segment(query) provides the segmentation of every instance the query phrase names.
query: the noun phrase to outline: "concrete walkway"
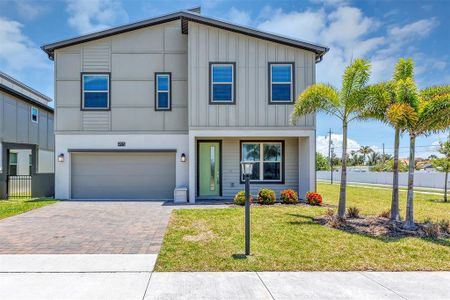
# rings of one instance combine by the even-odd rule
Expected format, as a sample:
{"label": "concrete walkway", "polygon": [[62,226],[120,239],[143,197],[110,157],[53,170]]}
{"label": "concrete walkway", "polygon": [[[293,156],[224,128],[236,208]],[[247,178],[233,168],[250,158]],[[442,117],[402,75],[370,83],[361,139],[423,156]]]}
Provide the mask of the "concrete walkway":
{"label": "concrete walkway", "polygon": [[450,272],[407,272],[399,273],[377,272],[267,272],[167,273],[152,272],[157,255],[150,254],[136,254],[132,255],[0,255],[0,299],[148,299],[362,299],[449,299],[450,291]]}

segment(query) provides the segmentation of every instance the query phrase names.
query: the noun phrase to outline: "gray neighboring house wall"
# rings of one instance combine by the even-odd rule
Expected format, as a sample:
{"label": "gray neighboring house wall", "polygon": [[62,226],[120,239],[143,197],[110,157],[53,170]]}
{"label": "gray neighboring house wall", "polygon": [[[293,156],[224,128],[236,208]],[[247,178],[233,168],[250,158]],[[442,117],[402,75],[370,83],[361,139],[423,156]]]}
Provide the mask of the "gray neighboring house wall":
{"label": "gray neighboring house wall", "polygon": [[52,196],[54,193],[54,145],[53,122],[53,108],[47,105],[52,101],[52,99],[27,86],[19,81],[0,71],[0,199],[7,197],[7,186],[6,182],[9,171],[9,162],[8,155],[11,151],[17,158],[17,162],[15,167],[17,175],[32,175],[32,188],[33,196]]}
{"label": "gray neighboring house wall", "polygon": [[[315,189],[315,114],[302,116],[294,127],[289,121],[294,102],[273,103],[269,101],[271,65],[289,66],[292,100],[307,87],[315,82],[315,64],[321,61],[328,48],[259,31],[203,16],[197,11],[181,11],[175,13],[43,46],[43,50],[55,61],[55,154],[64,156],[64,161],[56,163],[55,194],[60,199],[84,198],[123,198],[125,190],[132,199],[173,199],[173,194],[166,192],[176,188],[187,187],[189,191],[189,202],[194,203],[196,199],[231,199],[243,186],[240,176],[239,164],[249,147],[259,148],[259,179],[252,184],[253,194],[261,187],[269,187],[278,192],[287,188],[296,189],[302,197],[306,192]],[[212,89],[218,86],[211,82],[213,66],[225,64],[233,70],[231,86],[234,102],[222,103],[211,100]],[[85,97],[91,97],[87,82],[97,76],[103,77],[104,83],[101,91],[110,101],[103,100],[101,109],[86,108]],[[155,97],[166,90],[155,81],[159,73],[170,76],[170,109],[160,110]],[[161,174],[161,185],[152,193],[152,189],[145,189],[142,182],[154,182],[153,174]],[[83,172],[96,175],[90,180],[81,180]],[[158,155],[164,155],[164,164],[156,164]],[[94,168],[87,162],[99,162]],[[118,165],[114,169],[101,165]],[[92,190],[92,196],[81,191]],[[90,172],[85,171],[84,165],[89,165]],[[117,185],[123,188],[117,191]]]}

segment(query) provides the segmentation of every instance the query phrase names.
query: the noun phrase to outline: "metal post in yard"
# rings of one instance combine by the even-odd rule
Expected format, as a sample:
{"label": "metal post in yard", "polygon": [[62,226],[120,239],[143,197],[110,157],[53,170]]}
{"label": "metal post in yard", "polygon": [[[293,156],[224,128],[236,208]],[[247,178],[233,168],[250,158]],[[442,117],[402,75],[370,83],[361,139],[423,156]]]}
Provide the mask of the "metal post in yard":
{"label": "metal post in yard", "polygon": [[250,255],[250,175],[246,174],[245,177],[245,254],[246,256]]}

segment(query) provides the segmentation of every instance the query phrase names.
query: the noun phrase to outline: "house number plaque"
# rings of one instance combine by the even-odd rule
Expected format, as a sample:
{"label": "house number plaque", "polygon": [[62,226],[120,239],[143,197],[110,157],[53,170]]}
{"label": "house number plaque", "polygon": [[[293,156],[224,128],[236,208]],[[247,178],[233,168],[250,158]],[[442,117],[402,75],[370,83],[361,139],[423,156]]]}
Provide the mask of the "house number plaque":
{"label": "house number plaque", "polygon": [[118,147],[125,147],[126,146],[126,142],[122,141],[120,141],[117,143]]}

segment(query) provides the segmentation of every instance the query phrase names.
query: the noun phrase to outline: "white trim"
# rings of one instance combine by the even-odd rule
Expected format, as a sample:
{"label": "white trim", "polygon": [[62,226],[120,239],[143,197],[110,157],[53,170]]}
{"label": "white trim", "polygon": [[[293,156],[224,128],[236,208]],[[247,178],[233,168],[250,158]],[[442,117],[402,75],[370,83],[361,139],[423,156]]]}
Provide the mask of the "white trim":
{"label": "white trim", "polygon": [[[82,92],[81,90],[82,96],[82,109],[87,110],[102,110],[109,109],[110,107],[110,74],[104,74],[100,73],[96,74],[86,73],[87,74],[82,74],[82,79],[81,86]],[[86,107],[85,104],[85,94],[86,92],[93,93],[107,93],[107,106],[105,107]],[[107,90],[91,90],[85,91],[84,84],[84,80],[86,76],[97,77],[106,77],[107,79]]]}
{"label": "white trim", "polygon": [[[171,75],[169,74],[156,74],[156,109],[159,110],[170,110],[171,108]],[[168,99],[168,106],[166,107],[160,107],[159,104],[159,92],[162,92],[167,93]],[[159,89],[158,78],[161,77],[167,77],[168,79],[168,86],[167,91],[163,90],[160,91]]]}
{"label": "white trim", "polygon": [[244,130],[246,129],[238,130],[230,130],[230,128],[225,128],[222,130],[203,130],[189,129],[189,135],[193,135],[197,137],[275,137],[273,138],[280,137],[280,138],[287,137],[314,137],[315,133],[315,129],[301,130],[302,129],[294,130],[289,130],[283,129],[275,130],[277,129],[268,130],[264,128],[257,130]]}
{"label": "white trim", "polygon": [[[269,99],[270,103],[276,103],[274,104],[281,103],[293,103],[293,98],[294,100],[293,93],[294,82],[293,69],[293,64],[289,63],[270,63],[270,80],[269,85],[270,95]],[[273,82],[272,79],[273,66],[289,66],[290,68],[290,73],[291,81],[289,82]],[[290,86],[290,100],[275,100],[275,102],[272,98],[272,88],[274,84],[289,84]]]}
{"label": "white trim", "polygon": [[[32,106],[30,110],[31,123],[32,122],[37,124],[38,122],[39,124],[39,109],[36,107]],[[33,110],[37,111],[36,112],[36,120],[33,120],[33,116],[34,116]]]}
{"label": "white trim", "polygon": [[[235,83],[234,72],[234,64],[230,63],[212,63],[210,67],[211,81],[210,85],[211,95],[211,102],[216,103],[232,103],[235,101],[234,96]],[[231,82],[214,82],[213,69],[216,66],[231,66]],[[213,90],[214,84],[219,85],[230,85],[231,83],[231,99],[229,100],[215,100],[214,98],[214,94]]]}

